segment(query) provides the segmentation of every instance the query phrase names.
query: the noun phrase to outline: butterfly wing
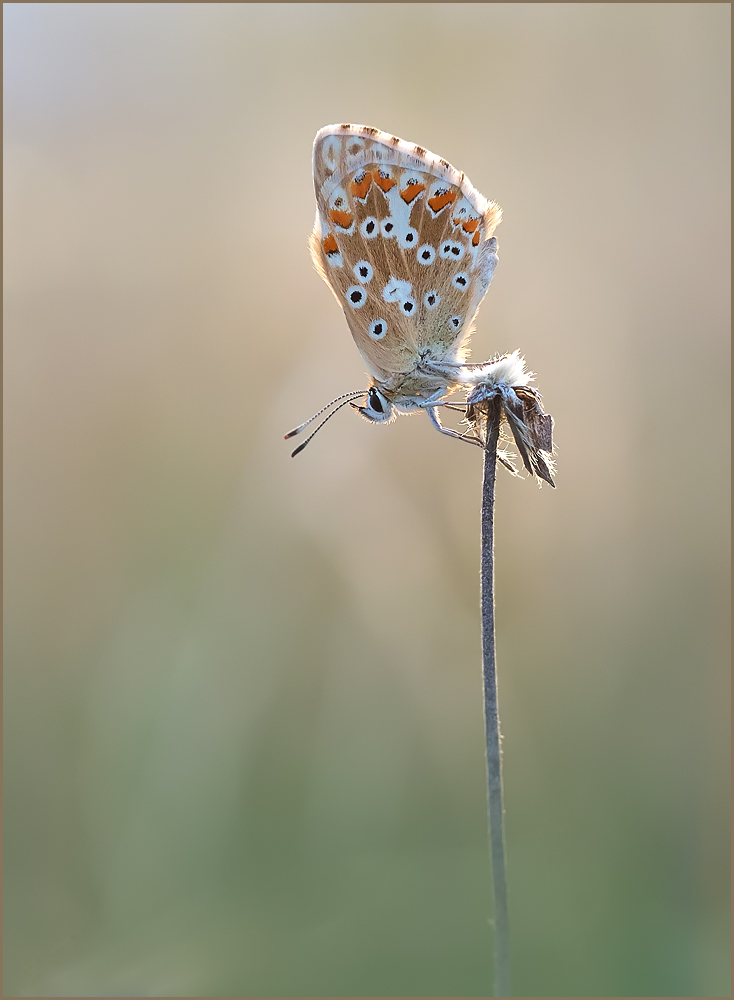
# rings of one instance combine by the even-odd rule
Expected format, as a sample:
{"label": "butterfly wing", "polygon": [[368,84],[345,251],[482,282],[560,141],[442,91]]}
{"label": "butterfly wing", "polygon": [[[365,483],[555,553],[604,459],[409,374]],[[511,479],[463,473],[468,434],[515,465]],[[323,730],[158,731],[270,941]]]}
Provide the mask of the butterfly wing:
{"label": "butterfly wing", "polygon": [[313,167],[317,212],[310,244],[315,265],[343,307],[352,335],[371,373],[380,380],[411,371],[426,350],[435,360],[462,361],[476,311],[488,287],[497,261],[496,241],[491,238],[502,211],[475,190],[463,173],[432,153],[376,129],[357,125],[340,125],[321,129],[314,142]]}

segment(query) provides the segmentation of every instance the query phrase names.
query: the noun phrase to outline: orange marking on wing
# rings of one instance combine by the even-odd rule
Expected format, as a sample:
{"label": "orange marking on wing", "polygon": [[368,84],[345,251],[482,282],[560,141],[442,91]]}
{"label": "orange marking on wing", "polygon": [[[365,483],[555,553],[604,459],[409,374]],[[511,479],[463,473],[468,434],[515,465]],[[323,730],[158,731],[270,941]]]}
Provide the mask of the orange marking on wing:
{"label": "orange marking on wing", "polygon": [[425,190],[425,185],[418,183],[409,183],[405,190],[400,192],[401,198],[409,205],[419,194]]}
{"label": "orange marking on wing", "polygon": [[447,206],[455,201],[456,197],[456,192],[454,191],[447,190],[442,193],[438,193],[428,200],[428,204],[432,211],[437,213]]}
{"label": "orange marking on wing", "polygon": [[379,170],[375,172],[374,179],[376,184],[383,192],[387,193],[395,184],[395,181],[382,171]]}
{"label": "orange marking on wing", "polygon": [[464,222],[462,226],[463,230],[467,233],[473,233],[479,224],[479,218],[473,218],[475,219],[470,219]]}
{"label": "orange marking on wing", "polygon": [[333,223],[343,229],[349,229],[353,222],[353,218],[350,212],[333,209],[330,212],[330,218]]}
{"label": "orange marking on wing", "polygon": [[479,245],[481,234],[480,230],[477,230],[474,235],[472,241],[472,246],[476,247]]}
{"label": "orange marking on wing", "polygon": [[351,191],[354,196],[360,199],[365,198],[371,186],[373,178],[371,171],[363,171],[355,177],[351,185]]}
{"label": "orange marking on wing", "polygon": [[328,255],[339,252],[339,248],[333,233],[330,233],[323,239],[322,244],[324,252]]}

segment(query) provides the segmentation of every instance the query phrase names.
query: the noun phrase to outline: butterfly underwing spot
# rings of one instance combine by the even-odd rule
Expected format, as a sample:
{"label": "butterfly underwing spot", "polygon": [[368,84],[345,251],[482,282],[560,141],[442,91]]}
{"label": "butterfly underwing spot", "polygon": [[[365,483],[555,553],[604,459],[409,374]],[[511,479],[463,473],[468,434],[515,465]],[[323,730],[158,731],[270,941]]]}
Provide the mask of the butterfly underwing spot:
{"label": "butterfly underwing spot", "polygon": [[365,284],[369,283],[373,276],[373,269],[370,263],[365,260],[361,260],[353,268],[355,275],[360,283]]}
{"label": "butterfly underwing spot", "polygon": [[384,238],[389,239],[394,238],[396,234],[395,229],[395,222],[392,217],[388,217],[382,221],[379,227]]}
{"label": "butterfly underwing spot", "polygon": [[409,297],[404,299],[401,303],[401,308],[405,315],[409,316],[414,315],[416,306],[415,300]]}
{"label": "butterfly underwing spot", "polygon": [[329,216],[331,221],[332,222],[341,229],[347,231],[351,229],[353,225],[353,217],[350,212],[334,208],[330,210]]}
{"label": "butterfly underwing spot", "polygon": [[379,222],[374,216],[369,216],[360,224],[360,234],[366,239],[373,239],[379,234]]}
{"label": "butterfly underwing spot", "polygon": [[367,170],[362,170],[357,173],[351,183],[350,188],[352,194],[357,201],[361,203],[365,202],[372,183],[372,173]]}
{"label": "butterfly underwing spot", "polygon": [[454,228],[459,228],[468,236],[474,235],[472,239],[472,246],[477,246],[481,238],[476,236],[481,222],[481,215],[477,214],[476,209],[468,199],[464,196],[457,204],[452,215],[452,223]]}
{"label": "butterfly underwing spot", "polygon": [[468,234],[472,234],[477,228],[481,219],[477,217],[464,220],[461,224],[463,231]]}
{"label": "butterfly underwing spot", "polygon": [[470,201],[466,197],[462,197],[460,201],[456,205],[453,214],[453,225],[459,225],[471,216],[472,212],[472,206]]}
{"label": "butterfly underwing spot", "polygon": [[452,284],[457,288],[465,291],[469,284],[469,278],[466,272],[458,272],[452,279]]}
{"label": "butterfly underwing spot", "polygon": [[364,148],[365,144],[363,139],[356,137],[352,137],[347,140],[346,152],[347,151],[347,157],[354,158],[360,154]]}
{"label": "butterfly underwing spot", "polygon": [[322,159],[329,172],[333,172],[337,168],[341,141],[339,137],[335,135],[330,135],[323,142],[321,151],[322,155]]}
{"label": "butterfly underwing spot", "polygon": [[436,290],[429,290],[424,297],[423,302],[425,307],[429,310],[433,310],[440,304],[441,298],[439,294]]}
{"label": "butterfly underwing spot", "polygon": [[459,260],[463,257],[464,251],[464,247],[460,244],[456,242],[448,240],[442,244],[439,252],[441,257],[445,259],[450,259]]}
{"label": "butterfly underwing spot", "polygon": [[472,247],[476,247],[479,245],[481,237],[481,230],[478,229],[474,234],[472,241]]}
{"label": "butterfly underwing spot", "polygon": [[384,338],[387,332],[387,324],[385,320],[381,318],[378,318],[371,323],[369,329],[369,334],[372,339],[376,340],[380,340]]}
{"label": "butterfly underwing spot", "polygon": [[396,302],[400,302],[408,298],[412,290],[412,286],[410,282],[398,279],[392,275],[384,288],[382,294],[384,301],[392,303]]}
{"label": "butterfly underwing spot", "polygon": [[434,248],[428,244],[424,244],[418,248],[417,255],[417,259],[419,263],[425,266],[432,264],[435,260],[436,252]]}
{"label": "butterfly underwing spot", "polygon": [[425,191],[425,185],[421,176],[408,172],[402,175],[400,187],[400,198],[407,204],[411,204],[421,193]]}
{"label": "butterfly underwing spot", "polygon": [[330,266],[339,267],[343,267],[343,259],[336,240],[333,233],[329,233],[322,239],[322,249]]}
{"label": "butterfly underwing spot", "polygon": [[354,223],[354,219],[352,215],[346,193],[340,185],[333,191],[329,201],[329,217],[332,223],[341,229],[347,231],[351,231]]}
{"label": "butterfly underwing spot", "polygon": [[382,167],[375,171],[374,176],[375,183],[385,194],[394,187],[396,182],[392,178],[388,168]]}
{"label": "butterfly underwing spot", "polygon": [[399,240],[399,245],[404,249],[409,249],[415,246],[418,242],[418,232],[412,228],[408,228],[406,232],[401,237]]}
{"label": "butterfly underwing spot", "polygon": [[435,218],[441,211],[454,202],[457,196],[456,192],[444,184],[439,183],[432,186],[427,203],[432,214]]}
{"label": "butterfly underwing spot", "polygon": [[346,292],[346,299],[351,308],[358,309],[364,305],[367,299],[367,295],[364,289],[360,285],[349,286]]}
{"label": "butterfly underwing spot", "polygon": [[454,329],[458,329],[461,325],[462,319],[460,315],[452,316],[449,322]]}

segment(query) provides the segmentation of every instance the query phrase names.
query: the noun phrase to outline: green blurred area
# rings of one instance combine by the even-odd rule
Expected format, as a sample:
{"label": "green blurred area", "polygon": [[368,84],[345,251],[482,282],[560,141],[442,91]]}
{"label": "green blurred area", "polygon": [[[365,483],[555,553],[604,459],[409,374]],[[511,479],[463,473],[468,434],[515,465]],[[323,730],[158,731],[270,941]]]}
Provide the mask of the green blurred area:
{"label": "green blurred area", "polygon": [[503,207],[499,268],[479,318],[473,358],[521,348],[555,419],[559,471],[556,491],[499,475],[497,513],[498,654],[504,751],[514,986],[517,996],[729,996],[729,64],[730,4],[12,4],[5,6],[5,995],[487,996],[491,981],[491,901],[485,811],[478,591],[480,453],[436,435],[422,415],[379,429],[343,412],[294,463],[281,435],[329,399],[364,383],[363,367],[336,302],[312,269],[306,247],[314,212],[310,145],[319,127],[348,120],[377,126],[444,155]]}

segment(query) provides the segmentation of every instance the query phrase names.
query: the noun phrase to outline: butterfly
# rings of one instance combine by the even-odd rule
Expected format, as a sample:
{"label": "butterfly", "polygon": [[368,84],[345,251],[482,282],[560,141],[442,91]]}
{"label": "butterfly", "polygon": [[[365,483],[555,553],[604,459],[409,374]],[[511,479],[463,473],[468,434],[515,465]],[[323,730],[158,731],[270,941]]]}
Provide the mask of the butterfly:
{"label": "butterfly", "polygon": [[424,410],[440,433],[479,444],[478,439],[442,426],[437,408],[451,405],[447,398],[459,387],[476,385],[483,367],[464,363],[476,313],[491,281],[498,261],[494,231],[501,219],[501,208],[478,193],[464,174],[430,151],[369,126],[347,124],[323,127],[314,138],[313,175],[317,207],[310,249],[315,267],[337,298],[371,378],[367,388],[337,397],[285,437],[297,435],[325,412],[331,411],[292,455],[298,454],[327,420],[348,403],[370,422],[388,423],[398,415]]}

